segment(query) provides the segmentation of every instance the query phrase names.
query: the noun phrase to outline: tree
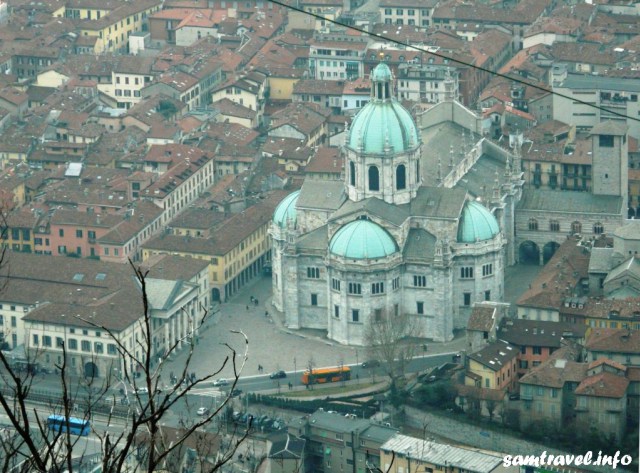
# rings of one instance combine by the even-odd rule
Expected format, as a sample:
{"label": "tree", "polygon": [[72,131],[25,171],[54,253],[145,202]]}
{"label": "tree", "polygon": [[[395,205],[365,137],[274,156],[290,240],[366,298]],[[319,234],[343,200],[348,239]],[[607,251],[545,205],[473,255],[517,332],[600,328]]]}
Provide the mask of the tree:
{"label": "tree", "polygon": [[315,383],[313,376],[315,365],[315,360],[312,354],[307,361],[308,382],[306,386],[312,390]]}
{"label": "tree", "polygon": [[[168,342],[164,356],[154,359],[154,337],[157,321],[153,318],[147,279],[148,271],[130,262],[139,292],[139,306],[126,307],[126,311],[139,311],[140,316],[135,323],[135,340],[122,339],[113,329],[88,317],[78,316],[75,321],[106,335],[110,346],[114,346],[123,367],[116,377],[110,369],[102,379],[92,372],[75,383],[71,380],[67,341],[61,337],[56,339],[56,346],[61,352],[56,368],[61,388],[60,393],[48,397],[34,394],[38,375],[37,368],[44,349],[29,349],[24,362],[17,364],[7,352],[0,352],[0,371],[5,385],[0,391],[0,410],[8,417],[10,426],[0,448],[0,470],[21,472],[78,471],[76,456],[79,452],[85,457],[90,455],[83,443],[85,438],[71,434],[69,419],[75,417],[83,421],[91,421],[92,432],[99,440],[100,451],[93,456],[101,462],[103,472],[143,471],[152,472],[180,465],[185,461],[199,462],[201,471],[218,471],[230,460],[238,447],[248,435],[250,429],[235,432],[229,440],[222,441],[220,423],[216,434],[204,432],[204,428],[212,428],[231,401],[230,394],[236,386],[247,359],[248,338],[241,332],[235,332],[244,345],[241,354],[227,343],[228,354],[208,373],[197,376],[190,369],[198,330],[210,315],[206,307],[202,307],[187,335]],[[164,426],[169,410],[184,402],[188,408],[193,390],[214,379],[228,364],[232,369],[233,375],[228,392],[212,410],[195,420],[182,418],[174,430]],[[177,354],[181,346],[187,352],[178,377],[166,372],[166,360]],[[121,433],[109,428],[119,412],[125,412],[124,428]],[[50,411],[63,416],[62,424],[57,427],[48,423],[47,416]],[[119,404],[113,389],[122,385],[123,395]],[[3,248],[0,254],[0,268],[5,264],[7,254]],[[196,451],[197,458],[186,459],[187,450]],[[33,401],[45,402],[46,415]],[[92,356],[81,359],[89,365],[96,360]],[[99,429],[97,419],[102,419],[108,427]],[[160,379],[169,381],[163,391]],[[212,434],[219,442],[212,441]]]}
{"label": "tree", "polygon": [[407,364],[416,353],[416,345],[408,339],[416,332],[416,323],[411,315],[403,313],[397,315],[381,314],[370,318],[365,328],[365,343],[370,357],[381,360],[384,364],[387,373],[392,380],[404,375]]}

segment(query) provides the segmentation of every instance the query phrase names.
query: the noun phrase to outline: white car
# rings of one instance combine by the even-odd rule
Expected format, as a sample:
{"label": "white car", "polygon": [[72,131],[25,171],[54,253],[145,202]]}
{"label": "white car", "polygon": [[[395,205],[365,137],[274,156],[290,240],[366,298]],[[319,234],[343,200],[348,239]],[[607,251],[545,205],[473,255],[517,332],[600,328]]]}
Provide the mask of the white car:
{"label": "white car", "polygon": [[229,381],[227,379],[223,378],[219,378],[213,382],[213,385],[217,387],[221,386],[225,386],[229,385]]}
{"label": "white car", "polygon": [[206,407],[199,407],[197,411],[197,415],[202,416],[204,416],[208,414],[209,413],[209,409]]}
{"label": "white car", "polygon": [[148,394],[149,392],[147,387],[139,387],[135,389],[136,394]]}

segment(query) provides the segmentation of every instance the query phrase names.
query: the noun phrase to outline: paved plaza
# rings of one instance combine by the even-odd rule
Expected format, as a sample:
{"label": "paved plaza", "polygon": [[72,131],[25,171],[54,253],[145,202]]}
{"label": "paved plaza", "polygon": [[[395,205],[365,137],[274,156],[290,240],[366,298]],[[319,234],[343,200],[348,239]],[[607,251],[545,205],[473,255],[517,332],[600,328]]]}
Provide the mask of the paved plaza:
{"label": "paved plaza", "polygon": [[[303,371],[308,366],[311,356],[316,367],[363,362],[368,357],[364,348],[346,347],[326,339],[320,331],[307,330],[291,331],[282,326],[282,315],[275,312],[271,304],[271,278],[263,277],[254,281],[228,302],[217,305],[214,312],[201,329],[189,371],[201,376],[219,369],[224,358],[230,354],[227,344],[235,349],[240,356],[244,351],[244,340],[242,336],[232,332],[240,330],[245,333],[249,339],[248,359],[243,371],[244,376],[257,375],[259,365],[263,367],[263,373],[269,373],[277,369]],[[517,266],[508,268],[505,280],[505,295],[508,302],[514,302],[525,289],[541,268],[536,266]],[[460,334],[453,341],[446,343],[429,342],[429,353],[434,354],[463,350],[465,346],[464,334]],[[169,370],[179,374],[184,365],[188,350],[184,350],[169,362]],[[231,359],[217,377],[231,378],[233,373]],[[258,305],[251,302],[252,297],[258,300]],[[237,359],[238,367],[242,360],[239,355]],[[269,317],[265,316],[265,311],[269,311]]]}

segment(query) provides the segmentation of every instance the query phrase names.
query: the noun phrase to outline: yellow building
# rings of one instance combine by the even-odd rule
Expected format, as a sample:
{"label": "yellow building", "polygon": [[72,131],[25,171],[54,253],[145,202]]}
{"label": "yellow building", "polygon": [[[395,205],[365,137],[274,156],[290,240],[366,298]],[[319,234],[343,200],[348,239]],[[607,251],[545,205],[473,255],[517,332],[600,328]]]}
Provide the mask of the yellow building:
{"label": "yellow building", "polygon": [[[162,0],[140,0],[111,4],[106,2],[102,4],[85,0],[74,0],[52,14],[57,17],[63,17],[79,19],[80,36],[86,36],[97,37],[94,48],[93,53],[113,52],[128,49],[128,38],[131,33],[143,30],[143,23],[149,15],[161,9]],[[112,4],[117,6],[111,8]]]}
{"label": "yellow building", "polygon": [[438,472],[455,473],[485,473],[512,472],[517,473],[519,470],[517,466],[508,468],[503,465],[503,457],[469,449],[398,434],[387,441],[381,446],[380,466],[382,471],[409,473]]}
{"label": "yellow building", "polygon": [[466,385],[483,388],[513,391],[517,380],[517,358],[519,351],[517,348],[503,341],[499,341],[488,345],[484,348],[468,356],[467,374],[464,381]]}
{"label": "yellow building", "polygon": [[6,218],[6,225],[7,223],[6,233],[3,237],[3,244],[14,251],[30,253],[34,251],[34,235],[38,219],[37,215],[27,210],[20,210],[8,214]]}
{"label": "yellow building", "polygon": [[283,193],[278,193],[233,216],[219,223],[209,230],[201,229],[179,223],[175,224],[173,234],[160,236],[146,243],[143,248],[143,261],[156,254],[171,254],[190,257],[209,261],[209,277],[213,301],[225,301],[255,277],[261,275],[265,266],[269,264],[271,257],[271,243],[268,230],[274,209],[283,197]]}
{"label": "yellow building", "polygon": [[271,100],[291,100],[293,92],[294,85],[299,81],[302,76],[302,70],[297,70],[292,68],[290,69],[278,71],[271,73],[268,79],[268,85]]}

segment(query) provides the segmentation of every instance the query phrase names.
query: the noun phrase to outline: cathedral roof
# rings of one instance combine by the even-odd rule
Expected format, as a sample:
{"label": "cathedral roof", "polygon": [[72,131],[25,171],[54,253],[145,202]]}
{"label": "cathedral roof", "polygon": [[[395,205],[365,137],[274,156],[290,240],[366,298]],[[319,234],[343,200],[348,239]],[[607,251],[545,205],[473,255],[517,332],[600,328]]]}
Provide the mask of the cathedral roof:
{"label": "cathedral roof", "polygon": [[436,237],[424,229],[418,228],[410,228],[405,244],[403,253],[406,260],[410,261],[417,260],[432,260],[435,253]]}
{"label": "cathedral roof", "polygon": [[[369,215],[378,217],[399,227],[410,215],[410,209],[408,204],[398,205],[393,205],[375,197],[366,199],[355,202],[348,199],[331,217],[332,220],[343,218],[353,214],[360,214],[364,211]],[[347,219],[352,220],[355,216]]]}
{"label": "cathedral roof", "polygon": [[498,234],[500,230],[497,221],[491,212],[481,204],[475,201],[468,201],[465,205],[458,226],[457,240],[461,243],[473,243],[479,241],[489,240]]}
{"label": "cathedral roof", "polygon": [[622,197],[610,195],[595,195],[589,192],[573,191],[563,191],[544,189],[524,189],[521,200],[516,207],[518,211],[526,210],[542,212],[550,211],[555,212],[587,213],[592,214],[619,214],[623,206]]}
{"label": "cathedral roof", "polygon": [[411,115],[402,105],[394,100],[383,102],[369,102],[360,111],[353,120],[349,133],[348,146],[358,152],[374,154],[383,154],[388,150],[393,153],[401,153],[416,148],[419,144],[418,131]]}
{"label": "cathedral roof", "polygon": [[290,194],[282,200],[280,204],[276,208],[273,216],[273,220],[278,226],[282,228],[286,227],[289,220],[295,225],[297,217],[296,210],[296,203],[300,192],[299,190]]}
{"label": "cathedral roof", "polygon": [[361,219],[349,223],[340,228],[334,235],[329,244],[329,250],[332,254],[350,259],[375,259],[387,257],[398,251],[397,245],[394,239],[384,228],[377,224],[368,220]]}
{"label": "cathedral roof", "polygon": [[372,92],[371,99],[358,113],[353,120],[347,141],[347,146],[359,153],[374,154],[401,153],[417,148],[420,143],[420,137],[415,123],[411,115],[392,95],[392,74],[387,64],[381,63],[371,72]]}

